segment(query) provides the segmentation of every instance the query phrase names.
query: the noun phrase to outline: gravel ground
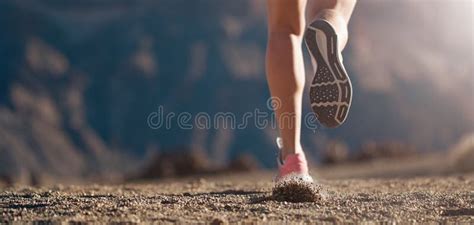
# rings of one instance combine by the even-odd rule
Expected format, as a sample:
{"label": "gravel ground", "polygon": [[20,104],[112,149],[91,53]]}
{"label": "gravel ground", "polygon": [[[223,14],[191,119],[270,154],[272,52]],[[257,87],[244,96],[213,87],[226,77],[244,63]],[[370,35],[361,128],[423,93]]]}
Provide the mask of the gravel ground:
{"label": "gravel ground", "polygon": [[246,174],[170,180],[151,183],[140,183],[117,185],[81,185],[41,187],[17,187],[0,189],[0,223],[14,221],[53,222],[124,222],[187,223],[212,223],[221,224],[239,222],[260,223],[301,222],[305,223],[324,222],[331,223],[338,222],[383,221],[388,222],[406,221],[429,222],[457,222],[474,223],[474,174],[436,177],[435,176],[411,178],[373,179],[369,178],[351,179],[338,179],[321,181],[325,195],[323,200],[315,202],[295,203],[275,201],[271,196],[272,184],[269,173],[250,173]]}

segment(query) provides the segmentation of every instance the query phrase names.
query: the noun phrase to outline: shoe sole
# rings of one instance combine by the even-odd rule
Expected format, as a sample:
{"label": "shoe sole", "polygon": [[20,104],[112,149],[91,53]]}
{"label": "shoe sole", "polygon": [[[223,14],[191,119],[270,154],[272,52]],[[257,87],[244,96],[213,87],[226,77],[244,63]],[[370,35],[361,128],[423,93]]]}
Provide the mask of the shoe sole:
{"label": "shoe sole", "polygon": [[310,97],[311,107],[320,123],[326,127],[333,128],[341,125],[346,119],[351,105],[352,97],[352,86],[350,80],[339,56],[338,41],[336,33],[330,23],[324,20],[316,20],[307,28],[304,37],[306,45],[314,61],[316,70],[310,89]]}

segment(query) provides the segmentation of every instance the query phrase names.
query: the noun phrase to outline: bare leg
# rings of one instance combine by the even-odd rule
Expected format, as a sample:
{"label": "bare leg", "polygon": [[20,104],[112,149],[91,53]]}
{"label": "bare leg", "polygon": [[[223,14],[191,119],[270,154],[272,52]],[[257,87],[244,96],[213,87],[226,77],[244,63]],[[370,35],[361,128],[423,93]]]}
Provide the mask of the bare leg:
{"label": "bare leg", "polygon": [[300,142],[300,138],[302,106],[302,97],[305,79],[302,50],[302,40],[305,27],[305,20],[304,16],[305,12],[306,0],[267,0],[268,14],[268,31],[269,35],[266,58],[266,73],[272,97],[277,98],[281,101],[281,107],[276,109],[276,117],[281,137],[283,141],[282,159],[291,154],[303,152]]}
{"label": "bare leg", "polygon": [[[306,25],[305,12],[307,0],[267,0],[268,14],[268,31],[269,35],[266,58],[266,74],[272,97],[278,98],[281,102],[281,107],[276,109],[276,116],[283,144],[282,158],[284,159],[287,155],[303,152],[300,142],[301,119],[302,109],[302,97],[305,79],[302,50],[302,41],[304,32]],[[341,51],[347,43],[347,25],[355,4],[356,0],[308,0],[309,2],[306,16],[308,21],[312,21],[319,18],[325,19],[332,24],[335,28],[339,38],[340,47]]]}

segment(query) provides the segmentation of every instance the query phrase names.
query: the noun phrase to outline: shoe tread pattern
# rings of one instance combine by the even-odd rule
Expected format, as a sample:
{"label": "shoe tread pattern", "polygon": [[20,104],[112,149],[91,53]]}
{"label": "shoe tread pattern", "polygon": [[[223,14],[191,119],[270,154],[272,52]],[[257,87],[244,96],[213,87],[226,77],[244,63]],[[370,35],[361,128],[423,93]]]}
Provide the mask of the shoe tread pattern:
{"label": "shoe tread pattern", "polygon": [[[317,69],[311,84],[310,93],[310,97],[311,107],[319,121],[325,126],[332,128],[340,125],[346,120],[351,102],[352,88],[349,78],[338,56],[337,36],[334,30],[330,24],[323,20],[317,20],[310,25],[305,34],[305,42],[310,52],[315,59],[317,64]],[[315,29],[323,31],[326,36],[327,62],[324,59],[322,53],[318,48],[318,44],[325,44],[317,42]],[[329,51],[333,49],[336,51]]]}

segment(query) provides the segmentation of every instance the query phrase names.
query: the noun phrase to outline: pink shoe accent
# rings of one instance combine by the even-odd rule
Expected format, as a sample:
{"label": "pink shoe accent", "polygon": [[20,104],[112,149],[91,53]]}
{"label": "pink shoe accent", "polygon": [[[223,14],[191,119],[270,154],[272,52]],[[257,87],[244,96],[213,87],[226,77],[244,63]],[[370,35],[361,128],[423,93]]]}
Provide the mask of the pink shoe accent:
{"label": "pink shoe accent", "polygon": [[283,163],[283,165],[279,164],[279,177],[283,177],[292,173],[305,175],[308,174],[308,170],[307,163],[305,156],[303,153],[297,153],[295,154],[287,155]]}
{"label": "pink shoe accent", "polygon": [[285,159],[282,162],[281,153],[283,145],[282,139],[279,136],[276,140],[279,150],[278,154],[277,161],[279,172],[275,179],[275,183],[283,180],[297,178],[304,181],[311,182],[312,184],[313,180],[309,174],[307,161],[304,152],[293,154],[287,155]]}

